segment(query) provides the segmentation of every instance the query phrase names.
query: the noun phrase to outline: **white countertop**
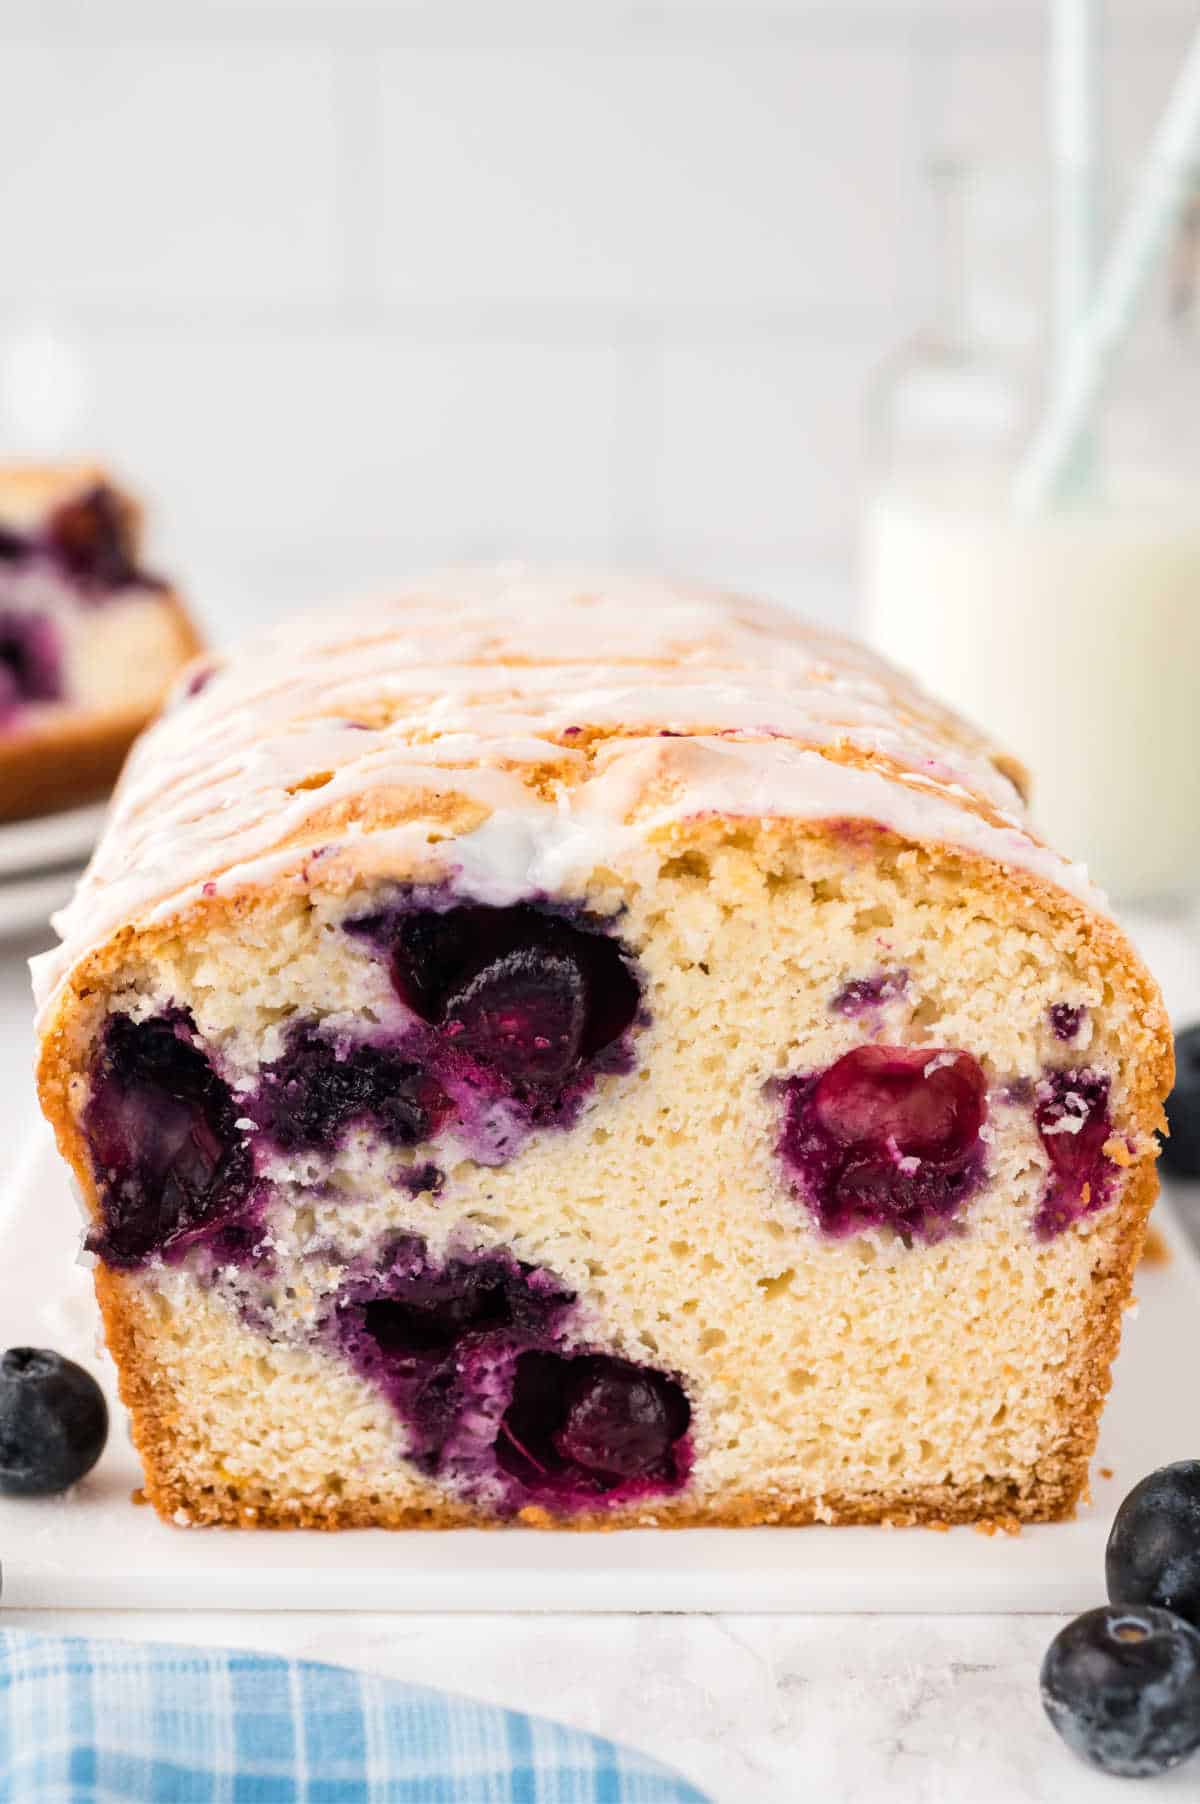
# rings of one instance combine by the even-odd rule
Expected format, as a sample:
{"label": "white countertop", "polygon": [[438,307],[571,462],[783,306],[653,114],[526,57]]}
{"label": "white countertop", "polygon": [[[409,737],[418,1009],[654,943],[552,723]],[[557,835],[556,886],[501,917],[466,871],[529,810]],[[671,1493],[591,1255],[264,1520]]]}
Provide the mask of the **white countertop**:
{"label": "white countertop", "polygon": [[[641,1747],[676,1767],[720,1804],[1100,1804],[1123,1795],[1120,1783],[1091,1773],[1066,1752],[1042,1717],[1036,1678],[1043,1651],[1062,1619],[1050,1616],[400,1616],[306,1612],[300,1595],[294,1613],[3,1612],[6,1627],[236,1645],[370,1667],[389,1676],[453,1689],[508,1706],[536,1711]],[[35,1113],[27,1075],[32,1041],[22,960],[36,943],[0,947],[0,1140],[11,1161]],[[1173,922],[1137,922],[1137,936],[1175,1006],[1200,1015],[1197,941]],[[1155,1798],[1198,1796],[1200,1764],[1155,1782]],[[1103,1602],[1103,1574],[1096,1572],[1096,1602]]]}

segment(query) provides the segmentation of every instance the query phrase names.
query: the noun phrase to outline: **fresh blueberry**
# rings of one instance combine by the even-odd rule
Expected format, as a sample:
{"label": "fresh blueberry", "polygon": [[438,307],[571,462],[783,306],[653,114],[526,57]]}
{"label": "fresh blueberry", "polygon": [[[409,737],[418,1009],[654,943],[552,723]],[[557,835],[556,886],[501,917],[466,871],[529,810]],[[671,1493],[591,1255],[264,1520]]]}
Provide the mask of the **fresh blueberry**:
{"label": "fresh blueberry", "polygon": [[402,1236],[392,1247],[383,1269],[350,1282],[329,1323],[336,1346],[361,1375],[377,1385],[408,1428],[409,1456],[423,1472],[438,1473],[463,1438],[479,1438],[485,1451],[495,1427],[488,1414],[496,1367],[521,1349],[551,1341],[576,1298],[549,1273],[522,1263],[501,1252],[475,1253],[439,1264],[430,1259],[426,1243],[418,1236]]}
{"label": "fresh blueberry", "polygon": [[183,1250],[195,1237],[235,1218],[247,1205],[252,1175],[249,1152],[236,1123],[240,1112],[232,1094],[195,1041],[191,1019],[177,1011],[137,1022],[122,1014],[111,1015],[91,1075],[91,1095],[84,1113],[84,1128],[101,1197],[102,1225],[88,1244],[110,1265],[130,1268],[155,1255]]}
{"label": "fresh blueberry", "polygon": [[102,484],[63,504],[54,511],[45,528],[45,541],[64,568],[78,581],[111,590],[139,581],[133,551],[133,519],[114,491]]}
{"label": "fresh blueberry", "polygon": [[562,1512],[609,1507],[633,1497],[681,1490],[691,1470],[690,1403],[678,1380],[651,1367],[603,1353],[563,1353],[557,1346],[576,1299],[553,1273],[518,1261],[500,1248],[434,1261],[420,1236],[402,1236],[392,1245],[382,1268],[350,1280],[327,1324],[334,1344],[360,1375],[378,1387],[406,1426],[406,1457],[424,1473],[503,1483],[504,1507],[513,1512],[533,1500]]}
{"label": "fresh blueberry", "polygon": [[1106,1548],[1107,1592],[1113,1604],[1152,1604],[1169,1610],[1200,1629],[1200,1459],[1170,1464],[1148,1475],[1128,1494],[1117,1513]]}
{"label": "fresh blueberry", "polygon": [[1173,1175],[1184,1178],[1200,1178],[1200,1023],[1177,1034],[1175,1042],[1176,1080],[1165,1107],[1171,1135],[1163,1146],[1162,1161],[1164,1168]]}
{"label": "fresh blueberry", "polygon": [[589,1495],[602,1497],[632,1486],[634,1490],[678,1488],[687,1472],[686,1436],[692,1412],[680,1384],[660,1371],[609,1355],[527,1352],[518,1360],[511,1401],[502,1421],[495,1452],[500,1466],[532,1493],[583,1503]]}
{"label": "fresh blueberry", "polygon": [[1107,1605],[1084,1614],[1061,1630],[1049,1647],[1041,1669],[1041,1700],[1051,1724],[1074,1753],[1097,1769],[1116,1776],[1149,1777],[1169,1770],[1200,1748],[1200,1633],[1169,1611],[1152,1606]]}
{"label": "fresh blueberry", "polygon": [[104,1447],[108,1430],[108,1411],[101,1389],[87,1371],[51,1350],[22,1347],[9,1349],[0,1359],[0,1495],[39,1496],[62,1492],[82,1478],[94,1466]]}
{"label": "fresh blueberry", "polygon": [[441,911],[420,911],[402,917],[391,948],[393,980],[403,1001],[428,1023],[456,1028],[469,1049],[519,1085],[562,1083],[572,1068],[612,1044],[633,1024],[640,1002],[640,990],[620,943],[600,926],[585,926],[525,903],[506,908],[464,905]]}
{"label": "fresh blueberry", "polygon": [[562,951],[520,949],[493,960],[446,1000],[444,1026],[455,1045],[503,1073],[517,1087],[563,1084],[579,1062],[586,1020],[586,980],[578,962]]}
{"label": "fresh blueberry", "polygon": [[555,1449],[564,1459],[587,1471],[626,1480],[666,1468],[673,1444],[688,1426],[689,1411],[677,1384],[652,1370],[592,1356],[598,1369],[587,1371],[571,1391],[564,1419],[554,1438]]}
{"label": "fresh blueberry", "polygon": [[967,1052],[871,1045],[854,1048],[823,1071],[785,1080],[785,1124],[780,1144],[781,1157],[797,1178],[799,1191],[826,1233],[841,1236],[886,1223],[902,1234],[938,1239],[982,1181],[984,1160],[981,1133],[987,1115],[986,1080],[978,1061]]}

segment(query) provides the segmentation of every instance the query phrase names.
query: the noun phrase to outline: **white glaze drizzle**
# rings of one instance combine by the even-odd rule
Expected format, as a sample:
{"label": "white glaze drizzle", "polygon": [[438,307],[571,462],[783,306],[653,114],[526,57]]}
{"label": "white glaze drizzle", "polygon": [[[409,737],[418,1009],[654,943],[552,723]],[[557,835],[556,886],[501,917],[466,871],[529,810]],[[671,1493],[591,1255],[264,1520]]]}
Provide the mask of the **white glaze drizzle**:
{"label": "white glaze drizzle", "polygon": [[[427,821],[372,829],[357,821],[337,834],[342,851],[369,836],[374,870],[392,853],[401,872],[419,856],[455,872],[463,891],[497,902],[561,886],[595,868],[628,869],[654,833],[695,815],[868,819],[915,841],[940,841],[1028,870],[1099,907],[1082,867],[1070,864],[1031,835],[1021,797],[985,740],[860,645],[807,626],[788,612],[721,594],[628,577],[564,575],[504,567],[443,573],[409,593],[353,610],[294,622],[251,641],[191,697],[186,676],[166,714],[135,747],[98,848],[73,900],[54,920],[63,945],[35,962],[35,987],[44,1008],[73,966],[122,926],[169,919],[201,894],[255,887],[304,866],[330,839],[315,816],[385,789],[464,797],[489,811],[476,831],[430,848]],[[823,755],[840,749],[889,761],[888,772]],[[549,801],[525,779],[551,777]]]}

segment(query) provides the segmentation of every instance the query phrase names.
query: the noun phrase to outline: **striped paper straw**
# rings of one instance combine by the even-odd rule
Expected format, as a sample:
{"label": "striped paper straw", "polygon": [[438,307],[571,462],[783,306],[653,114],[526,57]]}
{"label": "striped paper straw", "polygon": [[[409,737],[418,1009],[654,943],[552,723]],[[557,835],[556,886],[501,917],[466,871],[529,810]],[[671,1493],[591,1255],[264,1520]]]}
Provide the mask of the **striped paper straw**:
{"label": "striped paper straw", "polygon": [[1200,148],[1200,31],[1198,27],[1142,168],[1135,195],[1123,219],[1090,308],[1073,336],[1047,413],[1020,468],[1014,487],[1014,504],[1021,513],[1034,513],[1066,498],[1078,449],[1092,428],[1097,407],[1146,282],[1190,192]]}

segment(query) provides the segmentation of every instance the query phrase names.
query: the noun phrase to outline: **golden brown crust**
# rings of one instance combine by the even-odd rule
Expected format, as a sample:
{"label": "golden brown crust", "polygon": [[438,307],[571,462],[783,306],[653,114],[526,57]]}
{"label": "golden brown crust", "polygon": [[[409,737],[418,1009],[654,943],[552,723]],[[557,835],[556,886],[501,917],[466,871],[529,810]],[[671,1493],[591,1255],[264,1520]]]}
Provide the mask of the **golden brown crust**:
{"label": "golden brown crust", "polygon": [[[282,854],[311,855],[331,825],[374,825],[381,790],[410,791],[411,808],[394,818],[414,823],[427,819],[425,799],[469,798],[493,808],[528,812],[538,828],[560,821],[640,833],[654,811],[821,815],[832,795],[847,797],[846,812],[909,823],[1002,859],[1009,855],[1082,892],[1084,874],[1041,844],[1022,815],[1019,770],[979,734],[861,646],[805,626],[786,611],[706,591],[617,579],[593,588],[578,578],[532,583],[502,569],[424,585],[360,611],[299,620],[259,638],[219,666],[188,708],[169,713],[137,755],[134,786],[66,918],[64,950],[42,968],[47,989],[123,920],[184,908],[201,883],[234,886],[265,859],[277,875]],[[609,637],[598,633],[601,598]],[[186,783],[188,808],[172,805]],[[345,723],[368,731],[338,734]]]}
{"label": "golden brown crust", "polygon": [[147,722],[140,712],[100,721],[65,718],[58,724],[0,742],[0,821],[25,820],[104,799],[113,788],[131,743]]}

